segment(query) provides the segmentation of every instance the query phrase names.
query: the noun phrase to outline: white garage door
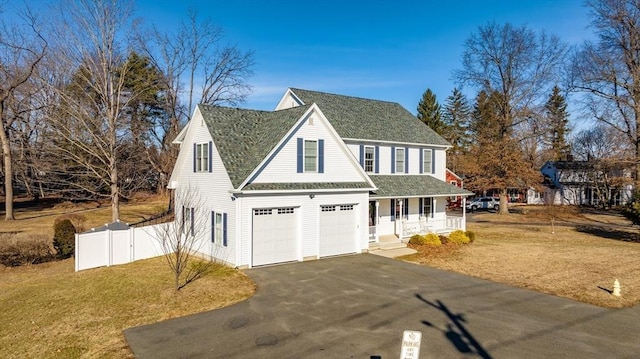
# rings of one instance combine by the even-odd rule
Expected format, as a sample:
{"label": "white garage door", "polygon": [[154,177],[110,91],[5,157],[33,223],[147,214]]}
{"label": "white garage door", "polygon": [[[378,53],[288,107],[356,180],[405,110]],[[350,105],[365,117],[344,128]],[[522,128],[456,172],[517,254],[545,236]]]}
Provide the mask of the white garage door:
{"label": "white garage door", "polygon": [[297,213],[298,209],[291,207],[285,208],[259,209],[253,209],[253,228],[252,239],[253,243],[252,258],[252,266],[256,266],[297,260],[297,248],[298,244],[297,237]]}
{"label": "white garage door", "polygon": [[325,205],[321,206],[320,219],[320,257],[352,253],[356,252],[357,244],[356,228],[357,224],[356,219],[356,209],[355,205],[350,204],[346,205]]}

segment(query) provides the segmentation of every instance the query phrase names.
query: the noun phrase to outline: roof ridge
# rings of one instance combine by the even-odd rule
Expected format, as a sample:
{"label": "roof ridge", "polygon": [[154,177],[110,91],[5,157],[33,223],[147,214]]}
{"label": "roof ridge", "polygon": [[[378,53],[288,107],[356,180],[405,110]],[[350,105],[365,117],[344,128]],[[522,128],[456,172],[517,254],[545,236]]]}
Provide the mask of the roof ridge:
{"label": "roof ridge", "polygon": [[312,90],[308,90],[300,88],[296,88],[290,87],[290,91],[291,90],[295,93],[296,90],[301,91],[305,91],[307,92],[333,96],[347,98],[362,100],[368,101],[372,101],[393,104],[402,106],[398,103],[399,102],[384,100],[374,99],[357,96],[339,94],[321,91]]}

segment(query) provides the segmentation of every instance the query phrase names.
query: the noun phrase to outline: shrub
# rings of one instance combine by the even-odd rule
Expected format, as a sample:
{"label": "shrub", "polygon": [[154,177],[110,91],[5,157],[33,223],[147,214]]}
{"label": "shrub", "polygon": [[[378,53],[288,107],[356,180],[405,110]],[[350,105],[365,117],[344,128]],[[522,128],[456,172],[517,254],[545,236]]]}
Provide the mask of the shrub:
{"label": "shrub", "polygon": [[424,244],[424,237],[418,234],[415,234],[410,238],[409,243],[412,244],[420,245]]}
{"label": "shrub", "polygon": [[42,263],[53,259],[53,252],[51,246],[51,241],[49,236],[45,234],[6,233],[1,236],[0,241],[0,264],[7,266],[18,266],[22,265]]}
{"label": "shrub", "polygon": [[423,236],[418,234],[412,236],[409,241],[410,244],[423,245],[428,245],[437,246],[441,245],[440,239],[439,239],[438,235],[433,233],[430,233]]}
{"label": "shrub", "polygon": [[464,231],[460,230],[456,230],[456,231],[451,232],[448,238],[449,243],[462,244],[466,244],[470,242],[470,238],[466,235]]}
{"label": "shrub", "polygon": [[443,244],[444,244],[448,243],[448,239],[447,237],[443,235],[439,235],[440,242]]}
{"label": "shrub", "polygon": [[440,241],[440,236],[434,233],[429,233],[424,236],[424,240],[426,245],[439,246],[442,244],[441,239]]}
{"label": "shrub", "polygon": [[85,215],[73,213],[61,216],[56,218],[54,222],[54,225],[66,219],[70,220],[74,227],[76,232],[79,233],[84,231],[84,226],[87,219]]}
{"label": "shrub", "polygon": [[468,231],[464,232],[467,237],[468,237],[470,242],[474,242],[476,238],[476,236],[475,232],[471,231]]}
{"label": "shrub", "polygon": [[58,258],[67,258],[71,257],[74,253],[75,249],[75,235],[76,231],[74,226],[69,219],[64,219],[54,224],[54,234],[53,245],[56,250]]}

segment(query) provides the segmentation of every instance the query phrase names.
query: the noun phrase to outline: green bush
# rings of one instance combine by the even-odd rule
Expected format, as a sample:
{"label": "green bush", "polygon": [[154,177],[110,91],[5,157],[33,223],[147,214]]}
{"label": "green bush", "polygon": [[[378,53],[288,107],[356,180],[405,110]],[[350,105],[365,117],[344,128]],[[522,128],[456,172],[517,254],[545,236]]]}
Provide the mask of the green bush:
{"label": "green bush", "polygon": [[7,266],[16,266],[41,263],[49,261],[53,259],[53,252],[51,246],[51,240],[49,236],[45,234],[5,233],[0,236],[0,264]]}
{"label": "green bush", "polygon": [[468,238],[469,238],[470,242],[474,242],[476,238],[476,236],[475,232],[471,231],[468,231],[464,232]]}
{"label": "green bush", "polygon": [[76,230],[73,224],[69,219],[64,219],[54,224],[54,234],[53,245],[57,253],[58,258],[65,259],[63,258],[68,258],[74,255],[75,247],[75,236]]}
{"label": "green bush", "polygon": [[456,230],[456,231],[451,232],[448,238],[448,242],[458,244],[466,244],[470,242],[470,238],[466,235],[464,231],[460,230]]}

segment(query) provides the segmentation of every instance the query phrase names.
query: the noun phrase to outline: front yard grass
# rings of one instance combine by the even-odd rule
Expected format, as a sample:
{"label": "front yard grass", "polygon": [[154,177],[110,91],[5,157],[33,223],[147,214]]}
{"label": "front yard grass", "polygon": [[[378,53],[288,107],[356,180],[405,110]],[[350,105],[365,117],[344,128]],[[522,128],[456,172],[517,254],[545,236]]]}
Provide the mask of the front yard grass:
{"label": "front yard grass", "polygon": [[177,292],[173,288],[173,277],[163,258],[159,257],[118,266],[75,272],[73,259],[36,265],[11,268],[0,266],[0,358],[122,358],[133,357],[122,333],[123,329],[227,306],[246,299],[255,293],[255,286],[252,281],[239,271],[218,265],[211,272]]}
{"label": "front yard grass", "polygon": [[[640,242],[637,228],[632,227],[631,223],[615,212],[606,212],[568,207],[562,210],[554,209],[554,224],[552,228],[549,209],[541,207],[529,207],[528,213],[500,215],[493,213],[477,213],[467,224],[467,229],[476,233],[476,242],[461,246],[447,244],[439,247],[425,246],[412,246],[419,252],[402,259],[438,268],[530,289],[600,306],[615,308],[633,306],[640,303]],[[615,278],[621,283],[621,298],[611,295]]]}

